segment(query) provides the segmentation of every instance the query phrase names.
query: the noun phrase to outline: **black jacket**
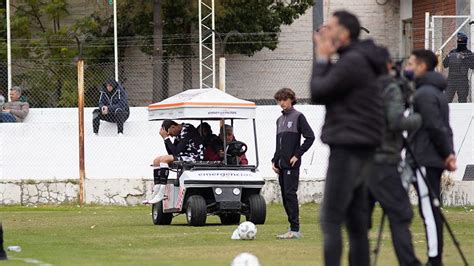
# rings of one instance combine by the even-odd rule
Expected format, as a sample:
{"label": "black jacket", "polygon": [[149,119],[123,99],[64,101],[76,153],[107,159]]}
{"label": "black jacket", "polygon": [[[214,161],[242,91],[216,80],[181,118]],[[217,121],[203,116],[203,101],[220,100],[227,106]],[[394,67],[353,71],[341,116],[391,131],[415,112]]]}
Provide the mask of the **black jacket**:
{"label": "black jacket", "polygon": [[313,68],[313,73],[311,83],[311,96],[314,103],[326,105],[326,115],[324,125],[322,129],[321,140],[325,143],[331,145],[368,147],[375,148],[380,144],[384,128],[383,105],[381,89],[377,82],[377,77],[386,66],[377,54],[378,49],[372,41],[368,40],[353,43],[347,47],[342,48],[338,52],[341,58],[334,64],[327,62],[316,62]]}
{"label": "black jacket", "polygon": [[204,147],[202,143],[202,139],[197,130],[192,124],[182,123],[182,129],[179,135],[175,137],[175,141],[171,142],[170,138],[165,138],[165,146],[167,151],[169,155],[173,155],[177,160],[183,159],[184,160],[188,159],[199,160],[203,160],[204,156]]}
{"label": "black jacket", "polygon": [[[104,84],[100,91],[99,105],[99,109],[102,109],[103,106],[108,106],[110,113],[115,113],[118,111],[129,112],[128,97],[127,93],[121,84],[113,79]],[[106,87],[107,84],[112,84],[113,89],[110,93]]]}
{"label": "black jacket", "polygon": [[449,122],[449,107],[448,102],[443,92],[447,86],[446,79],[440,73],[434,72],[429,72],[422,77],[415,81],[417,89],[414,99],[414,111],[418,113],[422,116],[422,127],[416,131],[411,133],[409,137],[409,143],[414,153],[419,164],[423,166],[431,167],[444,168],[444,161],[450,154],[454,154],[453,145],[453,134]]}
{"label": "black jacket", "polygon": [[[303,114],[293,108],[287,111],[282,111],[282,115],[277,120],[276,150],[272,161],[278,168],[283,169],[299,168],[301,164],[301,157],[312,145],[315,139],[314,133]],[[290,160],[294,155],[299,159],[293,167],[290,164]],[[301,134],[306,139],[301,145]]]}
{"label": "black jacket", "polygon": [[448,80],[448,87],[455,88],[457,89],[462,88],[469,87],[468,76],[469,69],[474,69],[474,56],[472,52],[466,48],[462,49],[458,48],[450,51],[448,55],[444,58],[443,62],[443,66],[449,69]]}

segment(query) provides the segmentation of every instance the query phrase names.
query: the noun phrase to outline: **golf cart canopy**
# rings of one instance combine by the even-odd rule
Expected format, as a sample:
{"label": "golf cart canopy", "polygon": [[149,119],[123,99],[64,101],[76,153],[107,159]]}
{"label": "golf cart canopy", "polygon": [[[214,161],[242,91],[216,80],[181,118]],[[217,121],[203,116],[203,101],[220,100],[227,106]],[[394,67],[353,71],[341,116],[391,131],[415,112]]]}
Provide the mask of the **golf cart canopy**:
{"label": "golf cart canopy", "polygon": [[190,89],[157,103],[148,105],[149,120],[163,120],[167,119],[186,120],[191,120],[195,119],[199,120],[214,119],[255,119],[256,107],[254,102],[239,99],[218,89],[212,88],[210,89]]}

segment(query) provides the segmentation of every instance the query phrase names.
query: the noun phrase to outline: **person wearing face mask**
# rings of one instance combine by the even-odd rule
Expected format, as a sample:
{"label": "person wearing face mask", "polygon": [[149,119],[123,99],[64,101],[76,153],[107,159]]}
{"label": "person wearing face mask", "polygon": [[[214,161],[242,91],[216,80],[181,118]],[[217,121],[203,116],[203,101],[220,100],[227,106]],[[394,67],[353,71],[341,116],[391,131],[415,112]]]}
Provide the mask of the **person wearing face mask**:
{"label": "person wearing face mask", "polygon": [[411,233],[409,228],[413,217],[413,213],[409,199],[408,194],[402,183],[399,170],[399,165],[402,159],[401,152],[404,146],[403,136],[402,134],[404,130],[416,130],[421,124],[421,116],[416,113],[411,113],[408,117],[403,116],[406,109],[406,101],[401,88],[400,83],[391,73],[393,63],[390,57],[388,50],[384,48],[380,48],[380,55],[386,63],[386,69],[383,74],[379,79],[383,91],[384,113],[386,126],[382,143],[376,150],[374,159],[375,163],[374,174],[369,177],[367,181],[367,185],[369,190],[369,205],[371,215],[375,202],[379,202],[384,212],[389,219],[393,245],[400,265],[421,265],[414,252]]}
{"label": "person wearing face mask", "polygon": [[[382,91],[377,79],[386,67],[377,52],[377,46],[370,40],[359,41],[359,37],[361,26],[356,16],[346,11],[337,11],[329,19],[328,23],[314,35],[316,60],[313,67],[313,72],[310,86],[312,101],[317,104],[323,104],[326,108],[325,120],[321,135],[322,142],[330,146],[330,154],[321,209],[320,223],[322,228],[324,241],[324,265],[340,265],[342,252],[342,225],[346,226],[349,236],[349,260],[351,265],[370,265],[368,235],[368,196],[365,181],[372,173],[375,148],[380,145],[383,136],[384,122]],[[331,57],[337,53],[340,59],[335,63],[330,62]]]}
{"label": "person wearing face mask", "polygon": [[468,98],[469,90],[469,81],[468,77],[469,69],[474,69],[474,56],[472,52],[467,48],[468,37],[464,33],[460,32],[457,35],[457,48],[450,51],[448,55],[444,58],[443,62],[443,66],[449,70],[448,75],[448,84],[447,88],[445,92],[448,102],[452,102],[455,94],[457,93],[459,103],[466,103]]}
{"label": "person wearing face mask", "polygon": [[[434,71],[438,61],[437,56],[430,50],[414,50],[411,55],[406,66],[406,71],[413,74],[416,86],[416,91],[413,103],[415,112],[419,113],[422,118],[422,124],[419,129],[409,133],[408,144],[411,149],[420,168],[416,172],[416,180],[415,187],[418,193],[420,213],[425,225],[429,260],[427,265],[442,265],[443,237],[443,225],[440,208],[433,204],[433,198],[429,191],[430,187],[439,200],[441,196],[441,177],[444,170],[452,171],[456,170],[456,159],[453,147],[453,133],[449,121],[449,107],[447,98],[443,92],[447,86],[445,78],[441,74]],[[423,173],[429,183],[428,187],[419,171]]]}

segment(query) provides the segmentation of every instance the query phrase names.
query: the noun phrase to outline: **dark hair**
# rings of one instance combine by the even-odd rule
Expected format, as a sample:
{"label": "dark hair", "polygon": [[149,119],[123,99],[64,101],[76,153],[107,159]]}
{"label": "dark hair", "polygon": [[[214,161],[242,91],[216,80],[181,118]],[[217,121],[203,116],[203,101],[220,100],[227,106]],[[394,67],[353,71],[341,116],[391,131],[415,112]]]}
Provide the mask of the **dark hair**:
{"label": "dark hair", "polygon": [[337,18],[338,19],[338,23],[349,31],[351,40],[356,40],[359,38],[361,27],[360,23],[357,17],[353,14],[349,12],[342,10],[341,11],[337,11],[333,13],[333,16]]}
{"label": "dark hair", "polygon": [[295,105],[297,103],[295,93],[292,89],[288,88],[282,88],[275,93],[274,98],[274,99],[278,101],[283,100],[291,99],[292,103],[292,105]]}
{"label": "dark hair", "polygon": [[418,50],[414,50],[411,54],[415,57],[418,62],[420,62],[420,61],[426,64],[427,68],[427,71],[434,71],[434,70],[438,63],[438,59],[436,55],[432,51],[423,49],[419,49]]}
{"label": "dark hair", "polygon": [[179,125],[175,122],[171,120],[164,120],[162,124],[162,126],[167,132],[168,130],[171,126],[175,126]]}
{"label": "dark hair", "polygon": [[212,130],[210,125],[206,122],[201,123],[197,128],[197,132],[198,130],[199,134],[202,134],[203,131],[206,131],[210,133],[211,134],[212,134]]}

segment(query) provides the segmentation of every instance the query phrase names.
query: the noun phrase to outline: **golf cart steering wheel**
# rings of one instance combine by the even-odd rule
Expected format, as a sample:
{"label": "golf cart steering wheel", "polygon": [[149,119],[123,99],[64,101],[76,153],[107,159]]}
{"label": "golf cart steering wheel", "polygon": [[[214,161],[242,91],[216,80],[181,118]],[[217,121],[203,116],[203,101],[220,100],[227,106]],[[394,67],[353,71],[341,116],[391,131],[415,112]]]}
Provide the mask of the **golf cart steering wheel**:
{"label": "golf cart steering wheel", "polygon": [[238,141],[231,141],[227,146],[227,155],[232,156],[237,156],[239,157],[246,153],[247,149],[248,149],[246,144],[244,142]]}

